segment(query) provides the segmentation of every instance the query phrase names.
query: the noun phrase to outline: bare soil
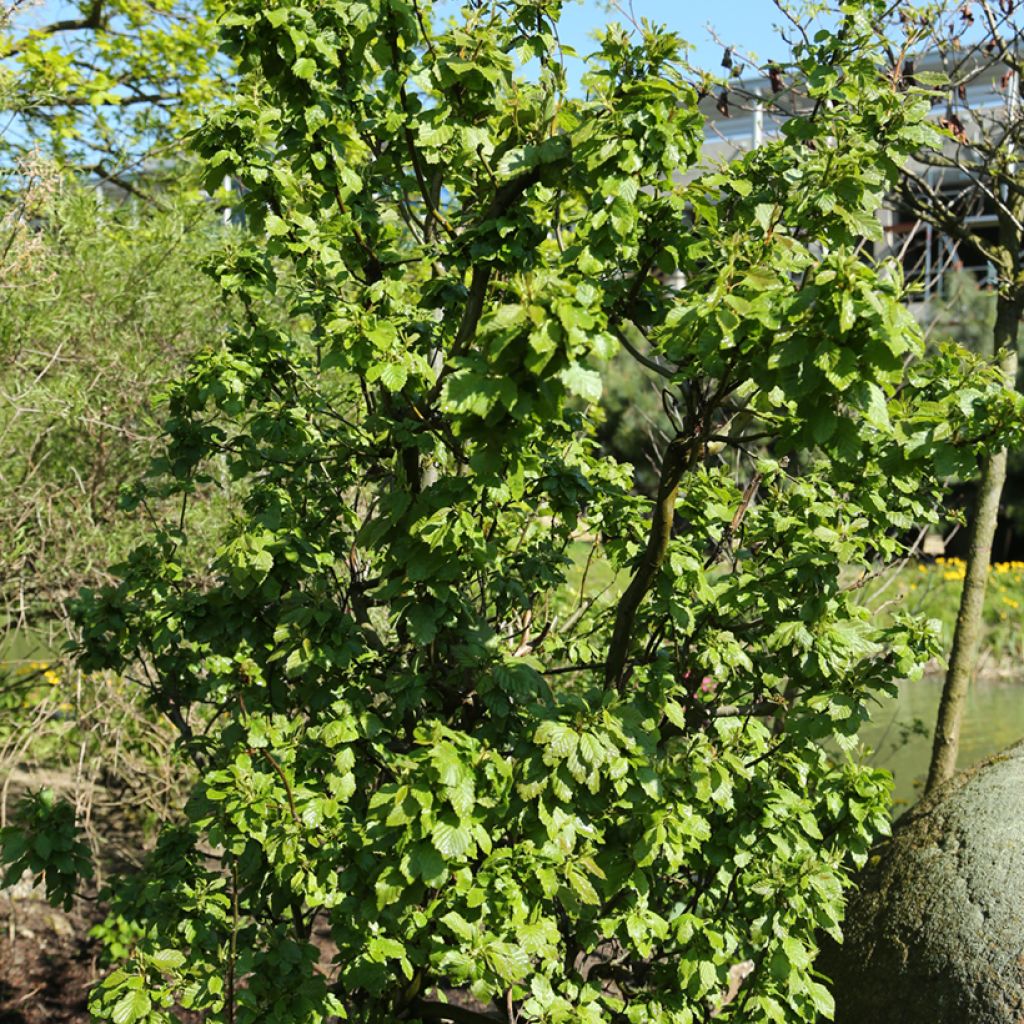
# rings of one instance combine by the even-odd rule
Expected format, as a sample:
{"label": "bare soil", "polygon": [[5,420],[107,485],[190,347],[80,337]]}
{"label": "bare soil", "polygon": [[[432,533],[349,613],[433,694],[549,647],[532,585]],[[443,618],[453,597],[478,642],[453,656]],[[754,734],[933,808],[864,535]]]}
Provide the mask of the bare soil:
{"label": "bare soil", "polygon": [[69,914],[50,907],[28,884],[20,883],[0,895],[0,1024],[88,1024],[87,996],[89,988],[97,976],[98,945],[87,937],[94,918],[76,906]]}

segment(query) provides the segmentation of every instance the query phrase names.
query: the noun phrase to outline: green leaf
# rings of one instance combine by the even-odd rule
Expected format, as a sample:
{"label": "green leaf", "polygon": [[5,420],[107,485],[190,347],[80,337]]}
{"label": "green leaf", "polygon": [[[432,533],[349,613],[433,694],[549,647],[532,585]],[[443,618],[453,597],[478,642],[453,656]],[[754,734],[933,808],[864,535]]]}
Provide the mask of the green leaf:
{"label": "green leaf", "polygon": [[545,746],[545,763],[554,764],[575,754],[580,738],[578,733],[565,723],[549,720],[540,723],[534,735],[534,742]]}
{"label": "green leaf", "polygon": [[147,1015],[151,1008],[151,1001],[147,993],[141,990],[128,991],[120,998],[114,1006],[111,1016],[112,1024],[131,1024]]}
{"label": "green leaf", "polygon": [[828,1020],[833,1019],[835,1012],[835,1005],[833,996],[825,986],[812,980],[808,980],[806,984],[807,991],[810,996],[815,1007],[824,1018]]}
{"label": "green leaf", "polygon": [[406,383],[408,376],[408,371],[406,365],[399,363],[388,363],[381,371],[379,380],[390,391],[394,393],[402,390]]}
{"label": "green leaf", "polygon": [[589,402],[596,402],[600,400],[602,393],[602,379],[600,373],[586,369],[578,364],[574,364],[560,374],[561,380],[569,392],[580,397]]}
{"label": "green leaf", "polygon": [[460,859],[465,857],[474,846],[471,834],[468,830],[460,825],[454,825],[444,821],[439,821],[434,824],[431,834],[431,841],[439,853],[446,859]]}
{"label": "green leaf", "polygon": [[669,722],[681,730],[685,732],[688,727],[685,711],[682,706],[673,701],[666,701],[664,707],[664,713]]}
{"label": "green leaf", "polygon": [[891,423],[888,411],[886,398],[884,393],[878,385],[870,382],[866,384],[867,400],[865,407],[865,418],[869,424],[880,430],[887,431],[891,429]]}
{"label": "green leaf", "polygon": [[438,774],[440,782],[444,785],[450,787],[460,786],[472,780],[472,772],[464,762],[455,748],[449,741],[441,741],[431,753],[431,761]]}
{"label": "green leaf", "polygon": [[185,956],[181,951],[170,949],[161,949],[149,955],[149,959],[153,966],[159,970],[167,972],[172,971],[182,966],[185,962]]}
{"label": "green leaf", "polygon": [[853,327],[856,320],[855,303],[852,295],[845,291],[840,297],[840,315],[839,324],[841,332],[845,333]]}
{"label": "green leaf", "polygon": [[521,981],[528,976],[531,970],[531,961],[527,953],[519,946],[512,943],[499,941],[488,944],[485,950],[486,958],[498,976],[507,983],[511,983]]}
{"label": "green leaf", "polygon": [[434,847],[424,842],[414,845],[410,860],[410,869],[415,876],[421,878],[427,886],[435,887],[443,884],[447,874],[444,857]]}
{"label": "green leaf", "polygon": [[266,218],[265,225],[268,235],[273,236],[283,236],[288,234],[290,229],[283,219],[275,214],[269,214]]}
{"label": "green leaf", "polygon": [[566,875],[572,889],[582,902],[589,905],[599,905],[601,901],[596,889],[584,871],[574,864],[569,864]]}
{"label": "green leaf", "polygon": [[406,948],[402,943],[394,939],[383,937],[375,937],[370,940],[368,948],[371,958],[375,960],[404,959],[406,955]]}

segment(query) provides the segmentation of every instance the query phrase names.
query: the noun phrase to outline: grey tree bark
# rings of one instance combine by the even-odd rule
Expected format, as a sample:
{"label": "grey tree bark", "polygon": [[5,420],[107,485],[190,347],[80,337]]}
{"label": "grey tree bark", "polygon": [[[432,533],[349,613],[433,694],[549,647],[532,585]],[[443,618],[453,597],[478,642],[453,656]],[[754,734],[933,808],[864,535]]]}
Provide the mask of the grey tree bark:
{"label": "grey tree bark", "polygon": [[[1000,500],[1006,476],[1007,454],[1006,449],[993,453],[984,460],[969,531],[965,576],[947,672],[940,702],[925,793],[929,793],[955,773],[961,725],[970,684],[976,672],[981,639],[984,631],[983,607]],[[1015,386],[1018,360],[1017,343],[1021,304],[1020,298],[999,295],[994,333],[994,351],[1009,386]]]}

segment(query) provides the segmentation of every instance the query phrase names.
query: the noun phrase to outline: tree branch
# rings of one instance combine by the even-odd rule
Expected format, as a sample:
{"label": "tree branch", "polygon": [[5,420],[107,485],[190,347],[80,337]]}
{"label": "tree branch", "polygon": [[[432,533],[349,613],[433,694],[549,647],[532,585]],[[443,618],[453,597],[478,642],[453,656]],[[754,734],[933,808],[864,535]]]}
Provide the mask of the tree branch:
{"label": "tree branch", "polygon": [[100,179],[98,184],[109,183],[121,189],[126,193],[153,205],[158,209],[163,210],[167,209],[166,203],[159,199],[155,193],[151,193],[140,187],[119,173],[107,169],[102,160],[82,168],[86,171],[96,174]]}
{"label": "tree branch", "polygon": [[676,499],[680,482],[685,472],[695,464],[703,448],[703,437],[697,435],[676,437],[668,446],[662,464],[661,477],[646,548],[642,555],[634,576],[619,602],[605,666],[605,686],[618,688],[621,684],[626,664],[637,611],[643,599],[653,584],[666,555],[671,535]]}
{"label": "tree branch", "polygon": [[612,325],[613,332],[624,348],[629,352],[631,356],[647,368],[668,379],[673,378],[673,372],[642,353],[630,343],[623,330],[618,326]]}
{"label": "tree branch", "polygon": [[[46,35],[54,35],[74,31],[96,29],[103,27],[102,9],[104,0],[94,0],[86,17],[75,19],[62,19],[41,27],[34,31]],[[3,54],[4,58],[16,56],[23,51],[24,46],[17,46]]]}
{"label": "tree branch", "polygon": [[[456,335],[454,348],[457,353],[462,351],[474,335],[483,311],[485,299],[493,269],[491,263],[477,263],[473,269],[466,305]],[[540,179],[540,168],[535,168],[499,187],[480,223],[495,219],[505,213],[525,191]],[[436,391],[442,381],[439,377]]]}
{"label": "tree branch", "polygon": [[478,263],[473,270],[466,303],[455,339],[454,348],[455,353],[461,353],[474,335],[483,311],[486,294],[493,268],[490,263]]}

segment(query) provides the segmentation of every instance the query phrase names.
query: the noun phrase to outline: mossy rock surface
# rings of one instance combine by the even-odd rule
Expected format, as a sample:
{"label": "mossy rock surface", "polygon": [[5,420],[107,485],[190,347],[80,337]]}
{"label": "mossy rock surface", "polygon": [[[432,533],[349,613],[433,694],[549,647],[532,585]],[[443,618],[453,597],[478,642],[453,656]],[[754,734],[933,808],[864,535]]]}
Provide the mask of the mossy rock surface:
{"label": "mossy rock surface", "polygon": [[895,826],[893,837],[879,848],[861,875],[848,908],[844,945],[824,949],[820,967],[834,982],[837,1024],[1024,1024],[1024,742],[959,775],[906,813]]}

